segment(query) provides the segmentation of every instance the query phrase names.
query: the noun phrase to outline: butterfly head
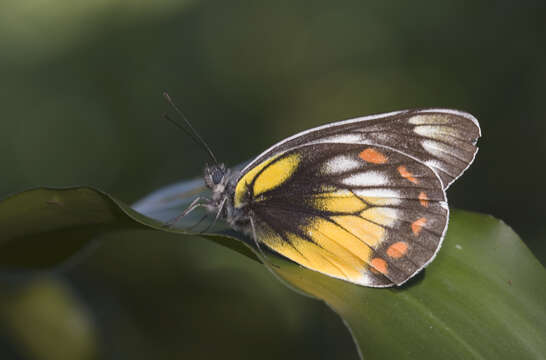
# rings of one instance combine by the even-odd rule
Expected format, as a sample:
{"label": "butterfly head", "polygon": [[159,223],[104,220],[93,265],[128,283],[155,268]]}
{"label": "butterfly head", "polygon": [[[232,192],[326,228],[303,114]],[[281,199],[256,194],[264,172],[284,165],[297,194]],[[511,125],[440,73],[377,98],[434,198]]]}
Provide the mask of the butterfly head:
{"label": "butterfly head", "polygon": [[207,165],[204,170],[204,180],[207,187],[213,190],[217,189],[219,187],[224,187],[226,182],[227,169],[224,164],[216,164],[212,165]]}

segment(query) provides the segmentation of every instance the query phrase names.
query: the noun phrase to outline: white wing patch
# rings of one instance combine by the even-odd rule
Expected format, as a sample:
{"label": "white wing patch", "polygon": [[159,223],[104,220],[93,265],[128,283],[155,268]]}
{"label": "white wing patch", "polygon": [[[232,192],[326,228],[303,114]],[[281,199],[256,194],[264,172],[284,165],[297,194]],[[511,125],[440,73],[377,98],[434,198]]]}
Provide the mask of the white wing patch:
{"label": "white wing patch", "polygon": [[363,139],[362,140],[362,135],[358,134],[339,134],[337,135],[329,136],[321,139],[313,143],[345,143],[352,144],[361,143]]}
{"label": "white wing patch", "polygon": [[464,134],[462,132],[452,128],[448,126],[438,126],[422,125],[414,128],[414,132],[419,135],[433,139],[440,140],[444,141],[449,143],[454,141],[465,142],[465,139],[461,137]]}
{"label": "white wing patch", "polygon": [[336,175],[355,170],[362,167],[362,162],[358,160],[353,157],[345,155],[339,155],[332,158],[325,163],[321,171],[325,174],[329,174]]}
{"label": "white wing patch", "polygon": [[435,134],[436,126],[423,125],[419,126],[416,126],[413,131],[419,135],[426,137],[430,137]]}
{"label": "white wing patch", "polygon": [[454,157],[458,159],[462,162],[463,160],[460,159],[461,154],[457,154],[457,149],[455,149],[451,146],[435,141],[431,140],[423,140],[421,144],[422,144],[423,148],[432,154],[443,160],[449,160]]}
{"label": "white wing patch", "polygon": [[357,196],[366,199],[364,200],[375,205],[397,205],[401,203],[401,196],[400,192],[394,190],[377,188],[369,188],[367,189],[355,189],[354,192]]}
{"label": "white wing patch", "polygon": [[364,184],[367,186],[373,186],[384,185],[388,184],[388,178],[383,174],[379,172],[375,171],[369,171],[365,172],[354,174],[343,179],[341,182],[346,185],[351,186],[361,186]]}
{"label": "white wing patch", "polygon": [[449,122],[449,118],[445,116],[441,115],[429,116],[431,115],[417,115],[412,117],[407,121],[411,124],[415,125],[432,124],[437,125],[444,124],[448,124]]}
{"label": "white wing patch", "polygon": [[427,160],[429,161],[425,161],[425,165],[429,167],[429,168],[436,169],[442,169],[442,165],[439,161],[435,160]]}

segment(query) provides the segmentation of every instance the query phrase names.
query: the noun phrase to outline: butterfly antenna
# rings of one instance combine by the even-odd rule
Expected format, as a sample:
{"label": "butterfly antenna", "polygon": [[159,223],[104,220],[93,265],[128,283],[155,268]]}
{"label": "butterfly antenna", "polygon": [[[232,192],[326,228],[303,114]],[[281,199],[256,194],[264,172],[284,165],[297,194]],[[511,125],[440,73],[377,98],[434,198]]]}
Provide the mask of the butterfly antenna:
{"label": "butterfly antenna", "polygon": [[187,135],[195,142],[199,145],[201,146],[201,145],[191,132],[179,123],[171,118],[168,114],[165,113],[162,115],[164,119],[168,120],[170,122],[180,130],[181,130]]}
{"label": "butterfly antenna", "polygon": [[163,95],[166,100],[181,117],[184,121],[188,128],[184,127],[179,123],[170,118],[168,115],[164,114],[164,118],[169,121],[182,130],[188,135],[200,146],[206,151],[215,164],[219,164],[218,163],[217,159],[208,145],[201,137],[193,127],[182,111],[179,108],[172,100],[167,92],[163,92]]}

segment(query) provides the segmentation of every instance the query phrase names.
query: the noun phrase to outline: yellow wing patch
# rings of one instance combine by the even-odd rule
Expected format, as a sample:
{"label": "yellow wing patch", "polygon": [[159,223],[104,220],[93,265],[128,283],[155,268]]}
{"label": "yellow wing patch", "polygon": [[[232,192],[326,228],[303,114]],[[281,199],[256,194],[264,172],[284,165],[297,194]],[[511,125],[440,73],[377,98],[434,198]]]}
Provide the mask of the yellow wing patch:
{"label": "yellow wing patch", "polygon": [[293,153],[275,162],[266,168],[256,179],[254,185],[254,195],[257,196],[280,185],[288,179],[296,169],[301,159],[299,153]]}
{"label": "yellow wing patch", "polygon": [[268,159],[257,165],[245,174],[238,182],[236,186],[234,197],[234,207],[240,207],[243,199],[246,194],[246,186],[251,183],[257,174],[264,168],[277,158],[279,157],[277,156]]}
{"label": "yellow wing patch", "polygon": [[313,205],[317,208],[324,211],[352,213],[362,211],[367,207],[366,204],[351,192],[344,189],[334,192],[324,193],[315,195],[313,198]]}
{"label": "yellow wing patch", "polygon": [[[296,249],[297,253],[293,255],[303,254],[300,259],[302,265],[339,278],[343,278],[355,280],[361,277],[361,273],[362,265],[347,256],[343,257],[343,253],[329,251],[313,243],[294,234],[289,233],[287,236],[290,243],[288,246]],[[333,244],[329,244],[330,250],[342,250],[337,248]],[[284,250],[290,251],[290,248]]]}
{"label": "yellow wing patch", "polygon": [[[325,248],[340,255],[343,253],[335,250],[335,244],[337,244],[343,248],[360,262],[366,263],[372,254],[372,249],[358,237],[336,224],[321,218],[316,218],[313,222],[306,227],[307,232],[311,239]],[[340,257],[345,258],[345,255]]]}
{"label": "yellow wing patch", "polygon": [[398,217],[396,209],[385,207],[375,207],[364,211],[360,214],[363,218],[372,222],[378,224],[385,226],[391,226]]}
{"label": "yellow wing patch", "polygon": [[383,239],[385,234],[385,228],[366,220],[359,216],[349,215],[343,215],[341,216],[336,216],[332,217],[333,220],[356,237],[362,242],[375,249]]}
{"label": "yellow wing patch", "polygon": [[277,161],[279,155],[266,160],[253,168],[242,177],[238,182],[236,186],[234,198],[234,206],[238,207],[242,206],[242,203],[247,190],[247,184],[251,184],[255,180],[253,190],[254,196],[258,196],[263,193],[279,186],[289,178],[297,168],[301,158],[299,154],[293,153]]}
{"label": "yellow wing patch", "polygon": [[358,283],[362,282],[372,254],[372,250],[356,237],[334,223],[318,218],[314,223],[305,228],[307,235],[312,241],[303,238],[293,233],[286,233],[286,240],[272,230],[260,234],[259,240],[275,251],[307,268],[335,277]]}

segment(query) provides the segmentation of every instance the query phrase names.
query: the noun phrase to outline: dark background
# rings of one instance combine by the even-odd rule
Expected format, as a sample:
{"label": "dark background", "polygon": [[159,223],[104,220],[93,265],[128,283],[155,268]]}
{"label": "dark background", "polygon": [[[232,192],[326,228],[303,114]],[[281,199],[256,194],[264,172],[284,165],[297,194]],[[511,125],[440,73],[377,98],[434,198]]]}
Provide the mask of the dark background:
{"label": "dark background", "polygon": [[[239,164],[292,133],[325,123],[363,115],[417,107],[448,107],[467,111],[479,118],[483,134],[475,163],[448,191],[450,206],[494,215],[513,227],[543,264],[546,257],[545,190],[546,121],[544,108],[546,73],[545,2],[479,1],[374,2],[370,1],[161,1],[97,0],[84,2],[11,0],[0,3],[0,162],[1,166],[0,197],[35,186],[93,185],[129,203],[166,184],[200,175],[206,157],[202,150],[160,117],[170,109],[160,94],[167,89],[219,157],[229,165]],[[242,358],[356,358],[349,335],[338,318],[323,305],[287,290],[256,263],[203,240],[141,232],[112,235],[75,267],[52,280],[39,280],[60,291],[40,302],[47,321],[50,308],[75,310],[56,319],[78,316],[90,349],[105,359]],[[0,335],[1,358],[48,359],[39,349],[40,338],[55,351],[68,343],[44,330],[25,338],[13,319],[5,322]],[[39,321],[29,315],[26,325],[39,327]]]}

